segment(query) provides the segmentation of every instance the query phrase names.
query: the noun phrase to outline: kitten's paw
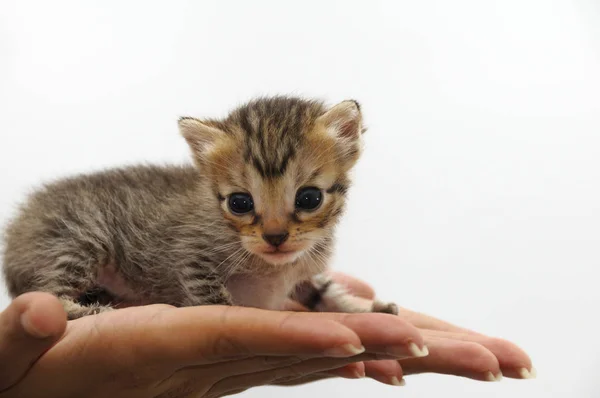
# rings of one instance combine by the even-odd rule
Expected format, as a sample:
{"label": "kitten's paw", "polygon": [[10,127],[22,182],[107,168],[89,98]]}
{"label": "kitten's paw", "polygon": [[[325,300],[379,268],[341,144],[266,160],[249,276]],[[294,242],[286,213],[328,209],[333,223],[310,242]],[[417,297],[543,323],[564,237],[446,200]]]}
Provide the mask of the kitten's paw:
{"label": "kitten's paw", "polygon": [[381,313],[385,313],[394,315],[398,315],[399,311],[398,306],[394,303],[389,303],[376,300],[373,303],[372,308],[372,312]]}

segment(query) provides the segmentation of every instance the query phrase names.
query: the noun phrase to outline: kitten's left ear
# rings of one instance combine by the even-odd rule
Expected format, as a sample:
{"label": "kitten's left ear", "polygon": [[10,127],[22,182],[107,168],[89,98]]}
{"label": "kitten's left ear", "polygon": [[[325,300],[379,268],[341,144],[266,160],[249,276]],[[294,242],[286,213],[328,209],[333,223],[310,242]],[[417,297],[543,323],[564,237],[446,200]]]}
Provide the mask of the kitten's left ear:
{"label": "kitten's left ear", "polygon": [[318,118],[317,121],[323,123],[327,129],[329,133],[345,140],[354,141],[359,139],[364,130],[362,120],[362,115],[359,103],[354,100],[345,100],[331,108]]}
{"label": "kitten's left ear", "polygon": [[223,131],[200,120],[192,117],[181,117],[178,121],[179,130],[182,135],[196,154],[202,154],[206,152],[219,137],[225,134]]}

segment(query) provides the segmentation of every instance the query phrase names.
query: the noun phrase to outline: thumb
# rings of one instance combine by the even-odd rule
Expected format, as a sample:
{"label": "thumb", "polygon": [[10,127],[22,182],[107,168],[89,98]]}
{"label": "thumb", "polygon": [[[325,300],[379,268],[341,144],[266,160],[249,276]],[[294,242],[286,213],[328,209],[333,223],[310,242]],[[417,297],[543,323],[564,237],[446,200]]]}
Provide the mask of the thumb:
{"label": "thumb", "polygon": [[10,305],[0,314],[0,365],[0,391],[8,389],[25,376],[29,369],[41,355],[59,340],[65,331],[67,319],[63,307],[56,297],[49,294],[36,292],[24,294],[14,299]]}

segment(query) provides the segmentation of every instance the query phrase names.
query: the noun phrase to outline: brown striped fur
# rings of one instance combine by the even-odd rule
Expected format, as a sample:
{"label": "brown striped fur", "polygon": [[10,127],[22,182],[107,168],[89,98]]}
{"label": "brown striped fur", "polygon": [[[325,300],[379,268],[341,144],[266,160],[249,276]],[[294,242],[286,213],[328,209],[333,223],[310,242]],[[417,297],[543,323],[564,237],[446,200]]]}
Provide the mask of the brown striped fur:
{"label": "brown striped fur", "polygon": [[[216,304],[244,305],[278,309],[301,282],[315,279],[315,289],[325,295],[321,273],[326,270],[331,251],[334,229],[343,210],[349,183],[348,173],[359,158],[363,128],[360,109],[356,101],[345,101],[329,109],[320,101],[283,97],[258,98],[238,108],[221,120],[182,117],[179,122],[180,130],[192,150],[195,166],[175,167],[140,166],[115,169],[69,178],[49,184],[31,195],[17,216],[7,227],[5,237],[4,272],[9,291],[14,296],[33,290],[51,292],[61,299],[71,319],[124,305],[165,303],[177,306]],[[307,186],[320,188],[324,201],[317,210],[310,212],[295,210],[295,192]],[[232,214],[226,202],[230,194],[240,192],[252,194],[256,211],[242,216]],[[289,233],[289,239],[281,246],[288,253],[272,254],[263,233]],[[372,310],[346,305],[336,309],[356,311]],[[313,307],[317,307],[314,292],[310,294]],[[393,313],[392,306],[382,310]]]}

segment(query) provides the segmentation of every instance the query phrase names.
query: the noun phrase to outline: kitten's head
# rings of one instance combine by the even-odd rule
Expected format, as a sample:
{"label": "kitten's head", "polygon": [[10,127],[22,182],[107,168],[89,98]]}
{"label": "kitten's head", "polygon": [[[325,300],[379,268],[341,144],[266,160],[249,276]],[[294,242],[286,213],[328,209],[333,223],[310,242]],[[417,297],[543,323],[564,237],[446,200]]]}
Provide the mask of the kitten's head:
{"label": "kitten's head", "polygon": [[243,247],[273,265],[291,263],[315,249],[331,238],[334,227],[343,209],[349,181],[348,173],[359,157],[363,128],[360,107],[356,101],[349,100],[327,109],[321,102],[285,97],[274,97],[255,100],[235,110],[224,120],[201,120],[186,117],[179,120],[180,130],[192,149],[196,163],[209,183],[223,216],[240,237]]}

